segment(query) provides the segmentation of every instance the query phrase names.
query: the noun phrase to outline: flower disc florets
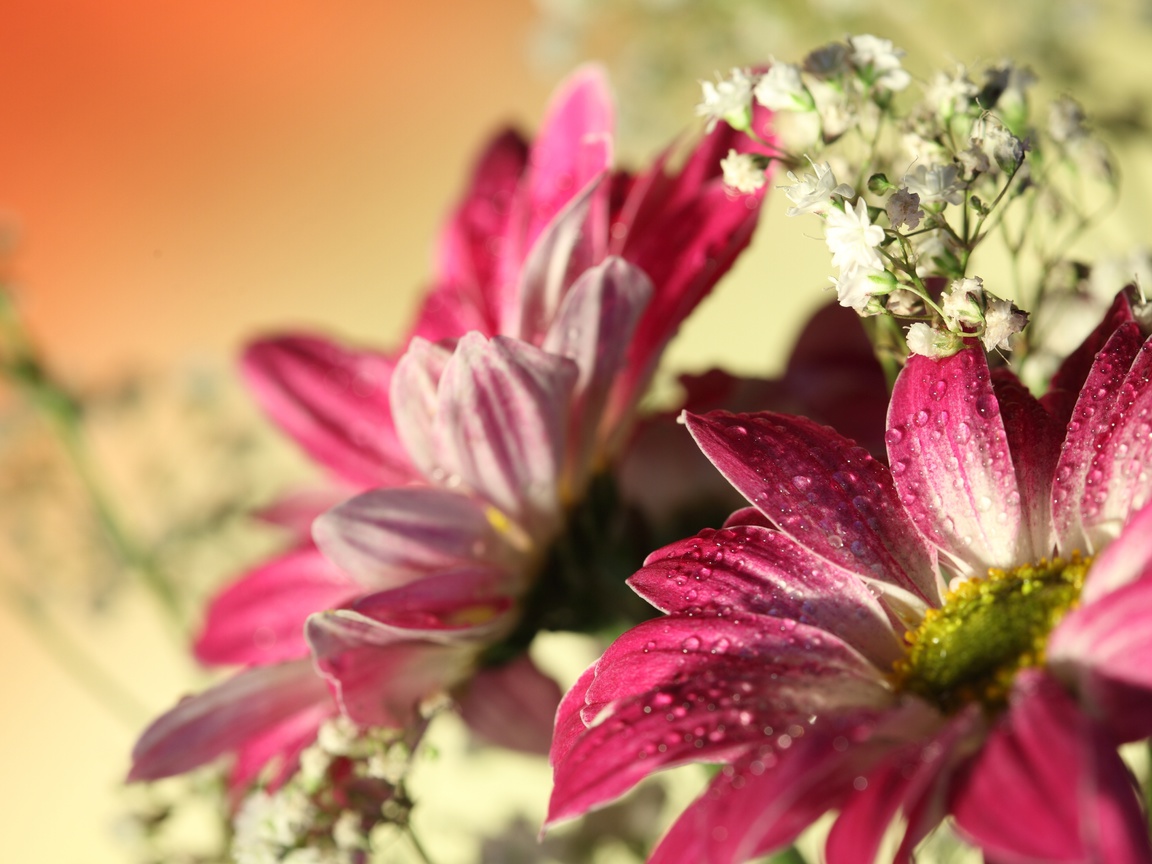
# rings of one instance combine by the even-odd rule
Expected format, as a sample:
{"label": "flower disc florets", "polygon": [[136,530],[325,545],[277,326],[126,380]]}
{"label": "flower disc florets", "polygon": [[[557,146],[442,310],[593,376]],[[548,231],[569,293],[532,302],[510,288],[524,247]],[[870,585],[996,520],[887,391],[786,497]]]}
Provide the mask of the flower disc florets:
{"label": "flower disc florets", "polygon": [[992,709],[1003,708],[1015,676],[1022,669],[1043,665],[1048,634],[1070,609],[1076,608],[1091,560],[1074,553],[1069,560],[1046,559],[1009,570],[991,569],[987,577],[967,579],[945,596],[943,607],[929,610],[919,628],[906,634],[907,654],[895,664],[896,686],[931,701],[950,713],[975,700]]}

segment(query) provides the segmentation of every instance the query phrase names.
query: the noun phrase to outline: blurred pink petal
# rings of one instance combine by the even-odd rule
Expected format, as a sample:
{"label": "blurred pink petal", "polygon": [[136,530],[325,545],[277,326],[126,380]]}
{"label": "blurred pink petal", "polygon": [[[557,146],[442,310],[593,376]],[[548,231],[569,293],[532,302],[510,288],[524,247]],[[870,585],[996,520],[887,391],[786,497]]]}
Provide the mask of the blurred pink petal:
{"label": "blurred pink petal", "polygon": [[552,727],[562,695],[559,684],[539,670],[526,654],[509,662],[477,671],[458,698],[461,716],[473,731],[490,743],[513,750],[540,755],[548,754],[552,738]]}

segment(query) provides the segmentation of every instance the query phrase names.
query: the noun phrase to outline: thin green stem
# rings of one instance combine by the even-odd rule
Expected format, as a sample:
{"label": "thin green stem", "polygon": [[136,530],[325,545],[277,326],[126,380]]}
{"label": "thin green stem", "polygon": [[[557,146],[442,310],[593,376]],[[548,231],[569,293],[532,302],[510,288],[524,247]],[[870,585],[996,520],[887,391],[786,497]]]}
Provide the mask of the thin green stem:
{"label": "thin green stem", "polygon": [[137,729],[151,714],[116,678],[93,659],[87,651],[69,637],[65,631],[57,626],[38,599],[14,586],[10,586],[6,599],[17,616],[25,619],[29,630],[43,648],[75,682],[108,711],[122,721]]}
{"label": "thin green stem", "polygon": [[422,844],[410,823],[405,828],[405,832],[413,848],[419,857],[423,864],[433,864],[433,860]]}
{"label": "thin green stem", "polygon": [[84,438],[82,412],[78,401],[48,374],[36,353],[10,300],[0,288],[0,326],[6,351],[0,357],[0,373],[14,384],[48,423],[63,447],[75,473],[82,485],[104,535],[123,564],[136,574],[174,624],[183,632],[183,619],[179,595],[172,584],[152,559],[127,531],[99,475]]}

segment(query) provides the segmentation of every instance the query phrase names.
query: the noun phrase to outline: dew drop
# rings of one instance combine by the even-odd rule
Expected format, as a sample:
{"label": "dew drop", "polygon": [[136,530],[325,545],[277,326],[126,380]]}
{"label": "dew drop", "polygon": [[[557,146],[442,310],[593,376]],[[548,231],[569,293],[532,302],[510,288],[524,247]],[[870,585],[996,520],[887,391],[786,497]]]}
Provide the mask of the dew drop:
{"label": "dew drop", "polygon": [[930,389],[930,393],[934,399],[939,400],[946,394],[948,385],[947,382],[942,379],[935,382]]}
{"label": "dew drop", "polygon": [[929,413],[925,410],[921,410],[915,415],[914,420],[915,424],[919,427],[926,425],[930,417]]}

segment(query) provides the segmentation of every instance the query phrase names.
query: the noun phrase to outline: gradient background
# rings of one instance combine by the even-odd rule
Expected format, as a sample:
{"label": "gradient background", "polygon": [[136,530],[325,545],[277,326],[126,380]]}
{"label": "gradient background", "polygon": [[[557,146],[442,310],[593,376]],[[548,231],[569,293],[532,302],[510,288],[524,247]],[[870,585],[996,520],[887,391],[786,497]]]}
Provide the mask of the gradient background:
{"label": "gradient background", "polygon": [[[197,357],[224,359],[252,332],[300,324],[364,341],[389,344],[403,331],[426,276],[434,232],[460,187],[479,143],[502,122],[534,128],[557,75],[530,68],[528,42],[536,12],[531,0],[451,0],[426,4],[379,0],[199,0],[175,4],[147,0],[5,0],[0,17],[0,225],[15,237],[10,269],[26,320],[62,378],[86,386],[145,367],[168,368]],[[0,606],[2,821],[0,858],[14,862],[94,862],[124,860],[108,828],[122,805],[116,792],[136,730],[108,715],[70,682],[8,610]],[[783,357],[801,314],[826,298],[817,290],[830,272],[822,242],[810,225],[786,224],[776,207],[752,257],[717,301],[708,303],[671,353],[674,363],[699,366],[719,361],[762,372]],[[189,686],[191,667],[143,600],[122,610],[121,625],[99,630],[97,651],[158,712]],[[1147,236],[1149,159],[1137,153],[1113,238],[1117,251]],[[1118,76],[1137,76],[1142,35],[1117,31],[1097,52]]]}

